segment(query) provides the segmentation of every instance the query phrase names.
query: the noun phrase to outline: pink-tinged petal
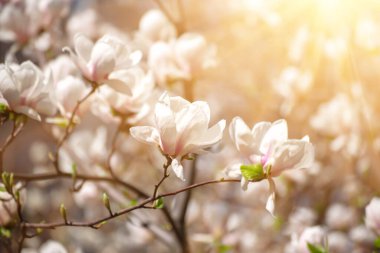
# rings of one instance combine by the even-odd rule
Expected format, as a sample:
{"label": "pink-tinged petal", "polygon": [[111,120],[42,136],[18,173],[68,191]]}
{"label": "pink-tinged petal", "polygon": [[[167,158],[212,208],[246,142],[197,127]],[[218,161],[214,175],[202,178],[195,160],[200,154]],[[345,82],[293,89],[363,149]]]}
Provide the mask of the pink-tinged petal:
{"label": "pink-tinged petal", "polygon": [[285,120],[281,119],[274,122],[271,126],[266,132],[263,138],[262,139],[260,146],[260,152],[263,154],[267,154],[273,146],[277,143],[285,141],[288,139],[288,132],[287,123]]}
{"label": "pink-tinged petal", "polygon": [[238,151],[243,151],[241,152],[247,153],[251,152],[250,147],[253,141],[253,137],[250,129],[243,120],[239,117],[235,117],[230,124],[229,128],[229,132],[230,136],[236,147]]}
{"label": "pink-tinged petal", "polygon": [[90,74],[88,70],[86,64],[88,63],[81,57],[79,57],[74,53],[72,49],[68,47],[64,47],[62,50],[64,53],[68,53],[71,59],[74,63],[79,69],[82,73],[82,75],[89,79],[90,75]]}
{"label": "pink-tinged petal", "polygon": [[41,121],[41,118],[39,114],[33,109],[29,107],[25,106],[16,106],[13,110],[18,113],[23,114],[37,121]]}
{"label": "pink-tinged petal", "polygon": [[171,167],[174,172],[178,178],[179,178],[183,181],[185,181],[183,169],[183,167],[180,161],[176,158],[172,160]]}
{"label": "pink-tinged petal", "polygon": [[161,145],[160,136],[158,132],[154,127],[148,126],[138,126],[130,128],[130,132],[132,136],[133,137],[137,140],[144,143],[149,144],[151,144],[159,146]]}
{"label": "pink-tinged petal", "polygon": [[306,168],[312,166],[314,159],[314,148],[312,144],[308,142],[301,140],[288,140],[279,145],[275,147],[273,155],[271,159],[273,159],[272,169],[271,170],[272,176],[276,176],[280,175],[282,171],[289,169],[295,169]]}
{"label": "pink-tinged petal", "polygon": [[88,62],[90,59],[92,50],[94,46],[94,43],[89,39],[85,36],[81,34],[76,34],[74,38],[74,47],[77,54],[83,61]]}
{"label": "pink-tinged petal", "polygon": [[270,195],[269,196],[266,203],[266,210],[274,217],[275,217],[274,213],[275,207],[275,192],[276,190],[274,181],[270,176],[268,179]]}
{"label": "pink-tinged petal", "polygon": [[131,92],[130,86],[124,82],[120,80],[116,79],[110,79],[105,81],[105,84],[113,89],[118,92],[122,93],[126,95],[132,95]]}

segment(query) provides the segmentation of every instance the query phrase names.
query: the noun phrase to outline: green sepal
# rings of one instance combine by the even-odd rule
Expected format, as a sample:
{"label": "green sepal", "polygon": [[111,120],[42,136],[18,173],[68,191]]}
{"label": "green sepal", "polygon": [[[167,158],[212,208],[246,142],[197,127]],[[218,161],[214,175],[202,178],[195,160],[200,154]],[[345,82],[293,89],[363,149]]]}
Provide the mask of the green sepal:
{"label": "green sepal", "polygon": [[259,181],[265,178],[265,175],[262,164],[253,164],[249,165],[241,165],[240,168],[241,173],[243,177],[247,180]]}

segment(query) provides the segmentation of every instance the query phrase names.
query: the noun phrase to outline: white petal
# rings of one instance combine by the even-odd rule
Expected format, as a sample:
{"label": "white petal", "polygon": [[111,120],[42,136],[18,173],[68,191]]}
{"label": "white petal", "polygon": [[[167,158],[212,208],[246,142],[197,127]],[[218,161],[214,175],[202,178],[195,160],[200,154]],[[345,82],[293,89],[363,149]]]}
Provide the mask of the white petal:
{"label": "white petal", "polygon": [[160,141],[160,137],[158,131],[154,127],[148,126],[138,126],[130,128],[130,132],[132,136],[133,137],[137,140],[144,143],[150,144],[161,145]]}
{"label": "white petal", "polygon": [[94,47],[91,53],[91,57],[89,63],[88,61],[87,67],[89,70],[91,76],[89,77],[92,81],[96,81],[100,82],[107,78],[110,73],[114,70],[115,64],[116,54],[115,56],[115,51],[110,45],[101,42],[97,42]]}
{"label": "white petal", "polygon": [[265,154],[269,151],[271,147],[277,143],[285,141],[288,139],[288,132],[287,123],[285,120],[281,119],[274,122],[265,134],[260,145],[260,151],[264,154]]}
{"label": "white petal", "polygon": [[253,137],[252,144],[252,148],[251,152],[253,152],[257,154],[260,154],[260,145],[265,135],[270,128],[271,127],[271,123],[269,122],[260,122],[256,124],[255,124],[251,132]]}
{"label": "white petal", "polygon": [[16,87],[15,81],[12,77],[10,72],[5,65],[0,65],[0,84],[1,82],[0,89],[0,93],[3,98],[7,101],[6,105],[10,105],[18,103],[19,97],[19,93]]}
{"label": "white petal", "polygon": [[33,109],[29,107],[25,106],[18,106],[12,109],[18,113],[23,114],[35,120],[40,121],[41,121],[41,118],[39,114]]}
{"label": "white petal", "polygon": [[186,153],[197,153],[202,150],[208,148],[222,140],[224,128],[225,128],[226,122],[225,120],[221,120],[216,124],[205,132],[201,137],[197,139],[193,139],[193,142],[185,146],[183,152]]}
{"label": "white petal", "polygon": [[94,43],[89,39],[85,36],[81,34],[76,34],[74,38],[74,43],[75,51],[80,58],[86,62],[88,62],[90,59],[92,50],[94,46]]}
{"label": "white petal", "polygon": [[248,187],[249,181],[244,177],[242,177],[241,180],[241,187],[243,191],[246,191]]}
{"label": "white petal", "polygon": [[276,189],[275,188],[275,184],[272,178],[270,177],[268,178],[269,186],[270,196],[268,198],[266,204],[266,210],[274,217],[275,217],[274,213],[275,207],[275,193]]}
{"label": "white petal", "polygon": [[105,83],[110,87],[116,91],[122,93],[126,95],[132,95],[131,93],[131,89],[129,85],[120,80],[116,79],[110,79],[105,81]]}
{"label": "white petal", "polygon": [[250,129],[243,120],[239,117],[235,117],[230,124],[229,128],[229,132],[230,136],[236,147],[238,151],[248,152],[249,150],[249,146],[251,145],[253,138],[252,134]]}
{"label": "white petal", "polygon": [[313,145],[309,142],[304,141],[300,140],[288,140],[280,145],[276,146],[272,157],[273,158],[272,171],[271,169],[272,176],[276,176],[280,175],[282,171],[289,169],[295,169],[306,168],[312,166],[314,159],[314,149]]}
{"label": "white petal", "polygon": [[162,144],[162,148],[165,153],[171,155],[175,155],[176,142],[177,138],[177,133],[175,123],[175,116],[173,112],[170,107],[170,98],[164,93],[158,102],[155,107],[155,122],[161,137]]}
{"label": "white petal", "polygon": [[179,160],[176,158],[172,160],[171,167],[178,178],[179,178],[183,181],[185,181],[183,169],[183,167]]}

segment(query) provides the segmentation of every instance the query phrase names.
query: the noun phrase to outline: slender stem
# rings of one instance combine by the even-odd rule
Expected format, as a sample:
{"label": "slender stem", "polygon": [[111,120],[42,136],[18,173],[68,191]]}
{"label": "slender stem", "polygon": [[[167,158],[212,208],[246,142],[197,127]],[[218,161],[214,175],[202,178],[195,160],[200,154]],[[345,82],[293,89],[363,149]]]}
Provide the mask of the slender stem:
{"label": "slender stem", "polygon": [[6,150],[9,146],[16,138],[17,136],[21,131],[24,125],[24,123],[20,123],[19,125],[15,122],[13,121],[12,131],[10,135],[8,137],[3,145],[0,149],[0,175],[3,171],[3,160],[4,154]]}
{"label": "slender stem", "polygon": [[164,164],[163,169],[164,167],[164,172],[162,177],[159,182],[155,185],[154,191],[152,197],[154,199],[156,198],[158,190],[161,185],[167,177],[169,177],[168,169],[171,163],[172,159],[168,156],[166,156],[167,162]]}
{"label": "slender stem", "polygon": [[[30,175],[28,174],[14,174],[14,179],[28,182],[35,181],[39,181],[55,179],[63,178],[72,179],[73,175],[70,173],[63,172],[59,173],[43,173]],[[143,192],[142,191],[131,184],[128,183],[120,180],[116,180],[113,178],[109,177],[95,176],[80,174],[76,174],[76,179],[92,181],[103,181],[111,183],[116,183],[135,192],[139,197],[147,197],[147,194]]]}
{"label": "slender stem", "polygon": [[123,209],[113,213],[113,216],[108,215],[108,216],[92,221],[88,222],[78,222],[68,221],[67,223],[63,222],[43,223],[32,223],[24,222],[23,225],[27,228],[32,228],[53,229],[66,226],[73,227],[88,227],[96,229],[105,222],[135,210],[148,207],[147,204],[151,203],[160,198],[168,197],[170,196],[174,196],[183,192],[203,186],[207,185],[223,183],[240,183],[240,179],[222,179],[216,180],[207,181],[191,185],[172,192],[161,194],[156,195],[155,197],[151,197],[146,199],[135,206]]}
{"label": "slender stem", "polygon": [[[185,194],[183,202],[181,207],[180,208],[179,216],[178,221],[179,229],[181,236],[182,245],[184,245],[184,252],[189,252],[189,247],[187,239],[186,221],[186,217],[189,203],[192,195],[192,190],[190,189],[183,194]],[[196,175],[196,157],[195,159],[191,161],[190,171],[189,180],[188,186],[192,185],[195,183]]]}
{"label": "slender stem", "polygon": [[62,173],[59,167],[59,152],[62,146],[67,139],[70,135],[74,127],[74,119],[76,114],[79,109],[81,104],[83,103],[96,91],[97,87],[96,85],[92,85],[92,88],[88,94],[81,99],[77,101],[77,103],[74,108],[70,117],[69,122],[65,130],[65,132],[63,136],[57,145],[57,150],[54,159],[54,166],[58,174]]}

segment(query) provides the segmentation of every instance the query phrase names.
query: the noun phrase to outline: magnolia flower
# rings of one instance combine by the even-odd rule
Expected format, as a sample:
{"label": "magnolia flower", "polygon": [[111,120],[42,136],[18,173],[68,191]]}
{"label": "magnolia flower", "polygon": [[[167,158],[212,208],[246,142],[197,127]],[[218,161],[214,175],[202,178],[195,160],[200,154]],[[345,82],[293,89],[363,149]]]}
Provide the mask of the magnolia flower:
{"label": "magnolia flower", "polygon": [[379,214],[380,206],[380,198],[376,197],[374,197],[366,207],[365,210],[365,223],[368,228],[373,230],[377,235],[380,235],[380,212]]}
{"label": "magnolia flower", "polygon": [[305,229],[299,238],[297,238],[297,235],[293,234],[292,236],[292,240],[289,246],[286,250],[286,252],[301,253],[310,253],[309,249],[308,248],[308,244],[312,244],[314,246],[318,248],[322,248],[325,246],[324,243],[326,236],[327,236],[325,231],[326,230],[319,226],[315,226],[313,227],[309,227]]}
{"label": "magnolia flower", "polygon": [[266,208],[272,215],[274,210],[275,185],[272,177],[278,177],[284,170],[293,169],[306,168],[311,166],[314,160],[314,149],[307,135],[300,140],[296,139],[288,139],[288,130],[286,120],[278,120],[273,123],[267,122],[260,122],[250,129],[241,118],[235,117],[232,121],[229,129],[230,135],[236,147],[242,154],[249,165],[245,167],[233,165],[234,170],[240,169],[239,173],[242,175],[242,183],[243,189],[246,189],[249,180],[260,180],[266,177],[269,182],[271,194],[267,202]]}
{"label": "magnolia flower", "polygon": [[93,103],[92,109],[97,115],[101,115],[102,119],[106,118],[109,120],[113,118],[112,115],[114,111],[128,116],[128,121],[130,124],[134,124],[147,115],[150,110],[150,105],[146,102],[151,96],[154,86],[153,76],[150,72],[146,73],[140,68],[135,67],[126,72],[124,72],[119,76],[120,80],[131,83],[131,96],[120,93],[106,86],[99,87],[99,94],[97,103]]}
{"label": "magnolia flower", "polygon": [[16,41],[20,43],[25,43],[32,37],[36,35],[38,31],[41,18],[40,14],[38,12],[38,1],[24,1],[21,3],[10,3],[4,6],[0,11],[0,40],[11,41]]}
{"label": "magnolia flower", "polygon": [[41,120],[40,115],[38,114],[53,115],[57,111],[53,97],[53,85],[50,79],[50,77],[46,79],[40,69],[31,62],[27,61],[19,65],[11,65],[11,66],[0,64],[0,104],[5,104],[10,110],[20,114],[24,114],[36,120]]}
{"label": "magnolia flower", "polygon": [[210,117],[210,110],[207,102],[198,101],[191,103],[184,99],[178,96],[174,97],[169,97],[167,93],[163,93],[155,107],[155,127],[149,126],[137,126],[130,129],[131,135],[139,141],[149,144],[158,145],[163,153],[171,158],[171,167],[175,173],[180,179],[184,180],[183,167],[180,162],[185,156],[191,153],[199,154],[204,152],[204,149],[208,148],[221,140],[225,126],[225,120],[220,121],[212,127],[208,128]]}
{"label": "magnolia flower", "polygon": [[64,50],[69,52],[73,60],[80,70],[85,78],[99,85],[104,84],[104,83],[116,90],[123,93],[130,94],[130,89],[129,84],[122,81],[115,76],[116,71],[125,71],[132,66],[138,63],[141,58],[141,52],[137,51],[132,52],[132,51],[127,45],[117,38],[107,35],[98,40],[95,44],[89,39],[83,35],[77,34],[74,39],[75,53],[69,48],[64,48]]}
{"label": "magnolia flower", "polygon": [[160,10],[154,9],[156,10],[150,10],[144,14],[139,23],[139,35],[144,37],[149,40],[153,42],[158,41],[167,41],[176,37],[176,29],[175,27]]}
{"label": "magnolia flower", "polygon": [[189,80],[203,69],[205,69],[215,65],[215,59],[216,49],[213,47],[208,45],[204,37],[195,33],[185,33],[175,41],[167,42],[158,41],[150,49],[148,62],[149,66],[153,71],[159,83],[166,83],[175,80]]}

